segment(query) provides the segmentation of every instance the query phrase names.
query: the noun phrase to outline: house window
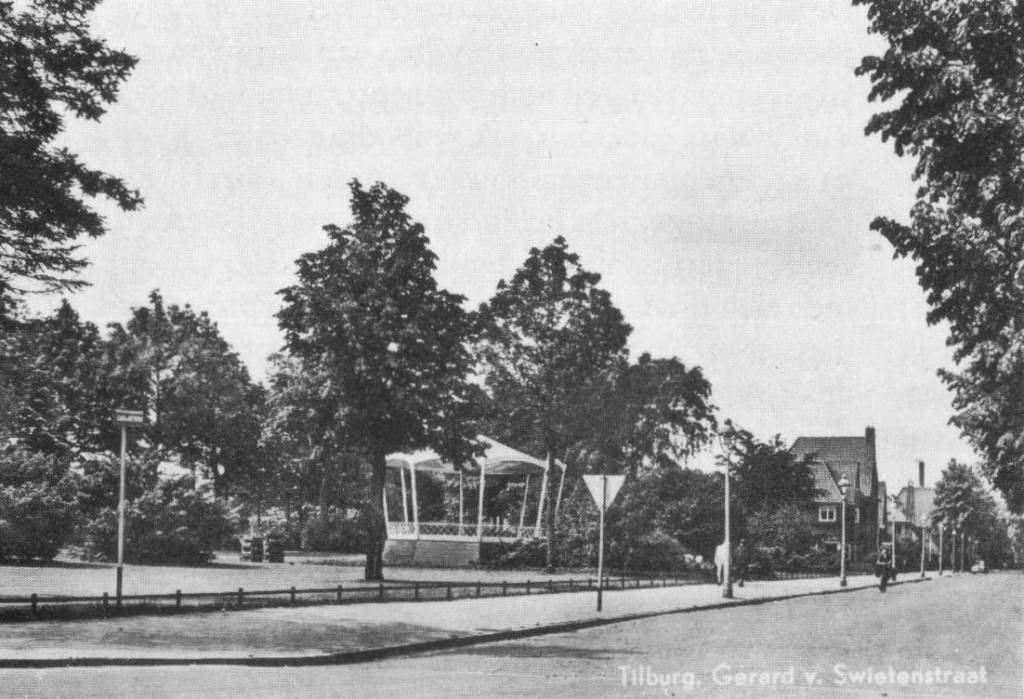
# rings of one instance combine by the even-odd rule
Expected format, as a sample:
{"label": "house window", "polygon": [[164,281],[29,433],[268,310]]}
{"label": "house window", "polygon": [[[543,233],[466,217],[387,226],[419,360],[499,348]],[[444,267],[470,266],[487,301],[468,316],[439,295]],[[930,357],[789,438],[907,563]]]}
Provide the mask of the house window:
{"label": "house window", "polygon": [[836,506],[832,505],[824,505],[819,508],[819,522],[834,522],[837,520],[836,511]]}
{"label": "house window", "polygon": [[860,508],[854,508],[854,523],[855,523],[859,524],[861,520],[861,513]]}

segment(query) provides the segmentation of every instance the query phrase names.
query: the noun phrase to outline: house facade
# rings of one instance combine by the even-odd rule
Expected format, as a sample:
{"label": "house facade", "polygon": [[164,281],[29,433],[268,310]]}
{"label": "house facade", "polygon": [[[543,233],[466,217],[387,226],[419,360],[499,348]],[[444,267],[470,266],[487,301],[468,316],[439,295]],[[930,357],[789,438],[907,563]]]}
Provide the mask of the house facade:
{"label": "house facade", "polygon": [[934,508],[935,488],[925,486],[924,471],[924,463],[919,461],[919,478],[917,486],[911,481],[894,496],[892,504],[892,515],[898,552],[911,544],[916,548],[923,536],[928,546],[929,555],[938,555],[938,544],[930,534],[932,512]]}
{"label": "house facade", "polygon": [[[845,499],[847,555],[850,560],[859,560],[873,554],[878,547],[880,509],[875,430],[869,426],[862,437],[799,437],[789,450],[798,460],[810,456],[810,465],[818,494],[816,500],[817,518],[815,528],[823,547],[838,550],[841,540],[843,503]],[[844,478],[849,483],[844,496],[839,485]]]}

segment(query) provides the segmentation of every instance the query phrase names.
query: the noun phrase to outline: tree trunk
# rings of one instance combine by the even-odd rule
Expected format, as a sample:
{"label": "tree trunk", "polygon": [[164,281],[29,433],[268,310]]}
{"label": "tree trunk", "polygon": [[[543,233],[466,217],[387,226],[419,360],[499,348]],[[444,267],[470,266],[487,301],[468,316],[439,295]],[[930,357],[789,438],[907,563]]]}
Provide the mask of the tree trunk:
{"label": "tree trunk", "polygon": [[552,573],[556,572],[557,563],[556,540],[556,515],[554,508],[557,498],[558,481],[554,445],[549,445],[547,456],[548,475],[546,492],[544,493],[545,503],[544,523],[547,540],[546,553],[547,572]]}
{"label": "tree trunk", "polygon": [[325,531],[328,523],[328,510],[329,506],[328,499],[328,493],[330,481],[330,468],[325,464],[323,469],[319,492],[319,515]]}
{"label": "tree trunk", "polygon": [[371,455],[371,481],[366,504],[366,519],[367,533],[365,573],[364,577],[366,581],[383,581],[383,551],[387,535],[382,502],[383,504],[386,467],[386,455],[382,452]]}

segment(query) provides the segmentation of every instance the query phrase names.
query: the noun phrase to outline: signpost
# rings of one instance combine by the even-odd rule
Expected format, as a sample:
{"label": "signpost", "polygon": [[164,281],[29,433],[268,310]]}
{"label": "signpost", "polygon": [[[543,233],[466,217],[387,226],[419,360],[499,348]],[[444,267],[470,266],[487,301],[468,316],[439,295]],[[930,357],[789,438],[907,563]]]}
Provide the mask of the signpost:
{"label": "signpost", "polygon": [[604,520],[605,510],[611,505],[625,480],[625,475],[584,475],[583,479],[599,510],[599,544],[598,569],[597,611],[602,611],[602,598],[604,577],[603,572],[604,540]]}
{"label": "signpost", "polygon": [[118,409],[115,412],[115,422],[121,429],[121,447],[118,516],[118,556],[116,576],[116,606],[119,610],[122,605],[124,534],[126,497],[127,427],[141,427],[144,423],[144,412]]}

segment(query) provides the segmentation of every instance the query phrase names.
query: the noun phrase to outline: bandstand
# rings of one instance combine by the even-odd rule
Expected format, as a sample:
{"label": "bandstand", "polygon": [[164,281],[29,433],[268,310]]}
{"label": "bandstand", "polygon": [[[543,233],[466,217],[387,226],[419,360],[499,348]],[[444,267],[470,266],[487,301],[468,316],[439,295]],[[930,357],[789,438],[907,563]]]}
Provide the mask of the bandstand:
{"label": "bandstand", "polygon": [[[383,556],[388,564],[421,564],[457,567],[479,562],[482,545],[489,542],[508,542],[525,539],[543,539],[544,493],[550,480],[546,462],[482,436],[477,440],[486,446],[485,455],[459,467],[442,459],[434,452],[426,450],[408,454],[392,454],[387,459],[387,474],[383,504],[388,536]],[[565,479],[565,465],[556,461],[559,483],[554,511],[559,507]]]}

